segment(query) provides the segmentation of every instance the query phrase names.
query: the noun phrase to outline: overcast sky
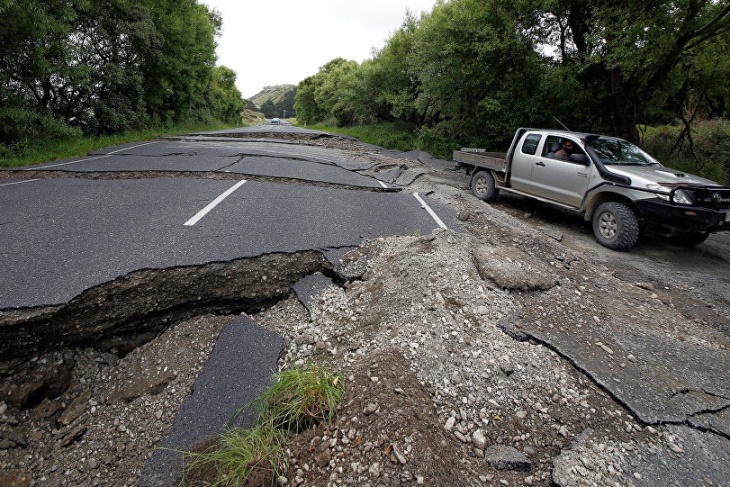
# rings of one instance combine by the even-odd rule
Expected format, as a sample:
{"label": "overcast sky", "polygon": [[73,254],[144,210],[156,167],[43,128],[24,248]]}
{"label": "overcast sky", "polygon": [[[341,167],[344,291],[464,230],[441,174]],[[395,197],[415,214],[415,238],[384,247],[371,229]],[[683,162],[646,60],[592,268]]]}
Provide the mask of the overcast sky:
{"label": "overcast sky", "polygon": [[285,84],[297,84],[307,77],[316,74],[321,66],[338,57],[360,62],[372,57],[372,48],[383,48],[387,38],[401,26],[408,8],[419,16],[422,11],[430,12],[437,0],[199,0],[204,4],[220,12],[223,22],[222,36],[217,39],[218,65],[225,65],[237,73],[237,86],[245,99],[257,94],[266,86]]}

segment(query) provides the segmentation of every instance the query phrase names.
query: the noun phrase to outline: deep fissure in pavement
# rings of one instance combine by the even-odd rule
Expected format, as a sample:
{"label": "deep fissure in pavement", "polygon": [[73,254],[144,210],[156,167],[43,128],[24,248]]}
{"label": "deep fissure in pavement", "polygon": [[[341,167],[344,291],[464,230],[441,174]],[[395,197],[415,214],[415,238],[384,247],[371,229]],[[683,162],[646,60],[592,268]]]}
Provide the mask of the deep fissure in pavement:
{"label": "deep fissure in pavement", "polygon": [[295,283],[304,277],[317,272],[334,276],[332,266],[318,250],[294,253],[276,253],[226,262],[216,262],[195,266],[139,270],[85,291],[64,305],[22,309],[8,309],[0,311],[0,360],[8,360],[71,345],[91,345],[107,349],[115,348],[119,353],[124,354],[155,336],[169,325],[197,314],[236,314],[244,311],[252,313],[267,308],[290,294]]}

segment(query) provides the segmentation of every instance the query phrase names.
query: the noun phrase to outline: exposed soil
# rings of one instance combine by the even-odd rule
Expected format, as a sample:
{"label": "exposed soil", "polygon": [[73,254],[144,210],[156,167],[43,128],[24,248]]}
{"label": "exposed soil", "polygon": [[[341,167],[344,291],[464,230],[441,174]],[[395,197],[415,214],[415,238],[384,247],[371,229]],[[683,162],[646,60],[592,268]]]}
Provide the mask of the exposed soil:
{"label": "exposed soil", "polygon": [[[666,331],[723,350],[730,350],[729,235],[714,236],[698,249],[683,250],[646,236],[632,253],[616,253],[598,246],[580,217],[507,195],[491,206],[478,201],[467,191],[468,179],[464,173],[430,170],[410,188],[457,209],[462,229],[369,241],[345,255],[338,270],[347,280],[343,286],[331,285],[309,310],[292,294],[250,317],[286,338],[280,367],[301,366],[313,360],[330,363],[348,376],[347,393],[332,423],[320,425],[291,438],[289,465],[276,482],[291,486],[360,485],[475,485],[642,485],[641,476],[630,469],[631,459],[647,446],[680,454],[681,446],[667,425],[642,423],[628,408],[553,349],[519,330],[526,323],[552,328],[601,326],[615,315],[670,326]],[[117,349],[73,348],[0,363],[4,400],[0,404],[0,486],[54,485],[135,486],[145,463],[168,432],[177,412],[230,316],[201,315],[180,322],[125,355]],[[382,162],[387,159],[346,141],[339,147]],[[652,351],[636,350],[636,359]]]}

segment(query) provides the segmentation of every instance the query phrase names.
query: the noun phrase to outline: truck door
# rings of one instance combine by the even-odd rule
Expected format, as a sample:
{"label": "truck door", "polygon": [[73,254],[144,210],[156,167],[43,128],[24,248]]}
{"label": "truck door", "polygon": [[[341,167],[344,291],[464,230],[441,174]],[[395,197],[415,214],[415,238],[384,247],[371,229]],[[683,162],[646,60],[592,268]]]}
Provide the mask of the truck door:
{"label": "truck door", "polygon": [[534,164],[534,160],[538,155],[538,149],[543,135],[538,133],[527,133],[522,139],[514,151],[510,168],[510,183],[512,188],[529,193],[532,187],[532,176]]}
{"label": "truck door", "polygon": [[586,155],[578,141],[563,137],[549,135],[545,139],[540,157],[535,157],[532,173],[532,183],[530,192],[535,195],[575,207],[579,207],[588,188],[591,166],[584,163],[570,161],[567,157],[561,158],[559,150],[566,144],[574,146],[573,153]]}

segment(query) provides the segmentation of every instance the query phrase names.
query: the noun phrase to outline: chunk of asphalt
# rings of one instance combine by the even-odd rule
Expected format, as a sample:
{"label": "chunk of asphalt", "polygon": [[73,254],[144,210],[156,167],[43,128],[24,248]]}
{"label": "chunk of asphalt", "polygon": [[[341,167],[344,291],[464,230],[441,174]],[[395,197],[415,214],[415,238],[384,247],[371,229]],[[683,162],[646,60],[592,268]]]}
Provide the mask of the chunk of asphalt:
{"label": "chunk of asphalt", "polygon": [[176,417],[169,435],[145,465],[138,484],[142,487],[171,487],[177,485],[183,472],[183,452],[190,451],[193,446],[208,439],[217,437],[236,418],[236,425],[245,428],[251,426],[255,420],[253,412],[235,417],[239,409],[259,397],[272,382],[273,374],[277,369],[277,360],[283,348],[283,338],[263,328],[248,317],[241,315],[221,333],[208,361],[199,374],[194,384],[191,396],[186,399]]}
{"label": "chunk of asphalt", "polygon": [[429,172],[425,170],[420,168],[408,168],[402,173],[398,177],[393,183],[398,186],[407,186],[411,184],[419,177]]}
{"label": "chunk of asphalt", "polygon": [[[633,485],[649,487],[664,487],[671,485],[699,487],[717,485],[725,485],[730,473],[727,459],[730,458],[730,440],[721,436],[684,426],[668,425],[666,434],[663,441],[658,441],[658,437],[639,438],[630,451],[622,453],[616,450],[612,453],[605,452],[603,460],[620,472],[614,479],[617,485]],[[552,479],[554,484],[561,487],[587,484],[585,468],[581,473],[584,464],[581,458],[589,457],[596,446],[606,441],[599,431],[587,430],[575,438],[569,447],[562,450],[553,460]],[[596,469],[590,475],[594,477]]]}
{"label": "chunk of asphalt", "polygon": [[532,464],[525,454],[513,447],[504,445],[492,445],[485,450],[484,454],[487,461],[490,466],[498,470],[523,471],[530,471]]}
{"label": "chunk of asphalt", "polygon": [[293,288],[300,302],[311,312],[314,305],[316,296],[322,293],[325,289],[333,284],[332,280],[321,273],[317,272],[309,275],[295,283]]}

